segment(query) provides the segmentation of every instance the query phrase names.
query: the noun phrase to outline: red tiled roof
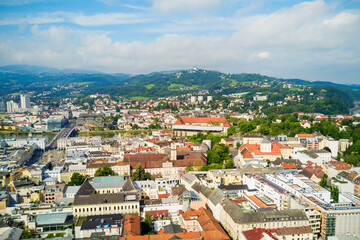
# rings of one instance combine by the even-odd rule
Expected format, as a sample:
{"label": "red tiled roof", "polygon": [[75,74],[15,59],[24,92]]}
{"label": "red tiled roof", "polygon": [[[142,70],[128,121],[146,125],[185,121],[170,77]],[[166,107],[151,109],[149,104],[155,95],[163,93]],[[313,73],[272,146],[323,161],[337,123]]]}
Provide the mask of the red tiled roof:
{"label": "red tiled roof", "polygon": [[169,197],[169,194],[165,193],[166,194],[158,194],[158,199],[167,198]]}
{"label": "red tiled roof", "polygon": [[[203,239],[228,239],[227,235],[219,223],[214,217],[210,211],[210,210],[204,208],[200,208],[199,210],[188,209],[184,214],[183,212],[183,217],[186,221],[191,219],[191,217],[197,216],[197,219],[196,219],[201,226],[203,230],[201,233],[204,236],[210,233],[212,234],[208,236],[209,237]],[[213,238],[216,236],[218,238]]]}
{"label": "red tiled roof", "polygon": [[311,133],[313,134],[297,134],[296,137],[305,138],[309,138],[317,136],[319,136],[315,133]]}
{"label": "red tiled roof", "polygon": [[155,210],[153,211],[146,211],[146,213],[148,213],[152,215],[152,217],[167,216],[168,216],[168,210]]}
{"label": "red tiled roof", "polygon": [[274,230],[259,228],[253,228],[255,229],[244,231],[242,232],[244,236],[245,236],[247,240],[260,240],[264,238],[264,235],[266,235],[271,239],[277,239],[271,233],[276,231]]}
{"label": "red tiled roof", "polygon": [[139,236],[141,233],[141,222],[140,224],[141,219],[140,216],[126,215],[124,219],[123,235],[126,236]]}
{"label": "red tiled roof", "polygon": [[[281,155],[281,149],[291,149],[291,147],[289,146],[285,146],[279,143],[275,142],[274,142],[272,143],[271,144],[271,152],[261,152],[261,145],[259,144],[243,144],[243,145],[239,147],[239,149],[241,152],[245,149],[247,149],[251,154],[260,155]],[[245,155],[246,153],[249,158],[251,156],[249,155],[248,155],[245,151]],[[252,156],[251,157],[252,159]]]}
{"label": "red tiled roof", "polygon": [[208,123],[206,124],[222,123],[223,125],[223,127],[229,127],[231,126],[227,119],[225,118],[220,118],[202,117],[196,117],[192,118],[188,117],[181,117],[173,124],[176,125],[182,125],[186,123]]}
{"label": "red tiled roof", "polygon": [[191,151],[192,150],[190,146],[186,147],[177,147],[177,150],[180,151]]}
{"label": "red tiled roof", "polygon": [[283,168],[284,169],[297,169],[296,165],[293,163],[283,163],[281,164]]}
{"label": "red tiled roof", "polygon": [[344,162],[338,161],[331,161],[327,163],[331,166],[333,166],[338,170],[348,170],[352,168],[352,165],[348,164]]}

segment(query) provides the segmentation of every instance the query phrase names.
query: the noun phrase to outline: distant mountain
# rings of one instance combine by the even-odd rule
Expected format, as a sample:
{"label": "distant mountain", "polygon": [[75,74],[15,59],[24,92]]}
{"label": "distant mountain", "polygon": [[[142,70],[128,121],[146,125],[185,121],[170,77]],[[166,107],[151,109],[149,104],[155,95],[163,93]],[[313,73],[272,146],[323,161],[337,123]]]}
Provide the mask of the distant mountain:
{"label": "distant mountain", "polygon": [[[60,70],[52,68],[24,65],[13,65],[9,66],[4,66],[0,67],[0,81],[3,85],[0,89],[0,96],[13,93],[24,92],[30,92],[40,93],[44,91],[50,91],[52,88],[60,86],[72,85],[83,86],[82,88],[86,88],[86,86],[93,90],[103,86],[112,86],[129,78],[131,75],[118,73],[119,74],[108,74],[98,73],[94,71],[82,70]],[[58,91],[61,96],[65,95],[70,91],[75,90],[72,88],[64,88],[64,90]]]}
{"label": "distant mountain", "polygon": [[27,74],[35,74],[40,75],[45,74],[49,74],[53,75],[58,74],[69,74],[73,73],[90,74],[100,74],[101,72],[91,70],[75,69],[59,69],[47,67],[40,66],[26,65],[9,65],[5,66],[0,66],[0,72],[6,73]]}
{"label": "distant mountain", "polygon": [[[346,99],[347,104],[351,105],[352,100],[360,100],[360,85],[345,85],[328,82],[312,82],[300,79],[285,79],[266,76],[258,74],[243,73],[237,74],[228,74],[216,71],[201,69],[175,70],[171,71],[155,72],[148,74],[132,75],[119,73],[117,74],[108,74],[85,70],[76,70],[68,69],[62,70],[38,66],[21,65],[0,66],[0,81],[3,85],[0,89],[0,96],[13,93],[33,91],[31,92],[40,93],[64,86],[64,89],[58,90],[56,95],[52,92],[52,96],[69,96],[75,92],[80,92],[65,86],[76,85],[76,89],[80,89],[83,96],[93,93],[107,93],[111,95],[124,96],[132,98],[151,98],[185,94],[195,92],[201,90],[208,90],[212,94],[216,94],[220,95],[238,92],[250,92],[252,95],[259,91],[266,91],[269,95],[285,91],[282,90],[282,83],[289,83],[295,85],[304,85],[317,87],[324,90],[332,87],[331,92]],[[271,87],[259,87],[265,83],[273,83]],[[299,91],[296,87],[290,91]]]}

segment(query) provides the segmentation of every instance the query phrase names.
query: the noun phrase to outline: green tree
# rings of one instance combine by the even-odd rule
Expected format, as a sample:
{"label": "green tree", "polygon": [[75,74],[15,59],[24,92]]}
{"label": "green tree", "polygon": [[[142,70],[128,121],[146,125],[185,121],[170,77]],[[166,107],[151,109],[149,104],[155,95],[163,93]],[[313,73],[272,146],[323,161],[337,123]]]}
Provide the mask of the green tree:
{"label": "green tree", "polygon": [[227,134],[230,135],[232,135],[236,133],[236,129],[235,126],[230,126],[227,130]]}
{"label": "green tree", "polygon": [[150,179],[150,174],[143,169],[140,163],[135,167],[135,169],[132,175],[132,180],[134,181],[138,181]]}
{"label": "green tree", "polygon": [[193,167],[191,165],[187,165],[189,166],[185,167],[185,171],[187,172],[192,171],[194,171]]}
{"label": "green tree", "polygon": [[324,174],[319,183],[319,185],[325,188],[327,185],[327,176],[328,175]]}
{"label": "green tree", "polygon": [[29,229],[27,228],[22,232],[21,239],[25,239],[36,238],[38,237],[38,235],[35,230]]}
{"label": "green tree", "polygon": [[150,213],[146,213],[145,216],[144,220],[141,223],[142,235],[146,235],[146,234],[150,235],[152,234],[151,230],[152,232],[152,217]]}
{"label": "green tree", "polygon": [[111,168],[109,166],[105,165],[104,167],[101,167],[97,169],[94,175],[95,176],[111,176],[115,175],[115,174]]}
{"label": "green tree", "polygon": [[331,184],[333,185],[330,185],[329,189],[331,193],[331,198],[332,198],[334,203],[338,203],[339,195],[339,190],[338,186]]}
{"label": "green tree", "polygon": [[208,164],[216,163],[221,165],[222,164],[226,161],[230,159],[230,155],[229,154],[230,152],[228,147],[223,144],[214,144],[212,148],[212,149],[207,152],[208,158]]}
{"label": "green tree", "polygon": [[226,169],[229,169],[234,168],[234,163],[232,159],[228,159],[230,160],[227,160],[225,165]]}
{"label": "green tree", "polygon": [[115,130],[115,128],[113,124],[108,124],[108,126],[107,126],[109,130]]}
{"label": "green tree", "polygon": [[87,175],[84,176],[78,173],[73,173],[71,177],[71,181],[67,184],[70,186],[78,186],[82,184],[86,179],[89,176]]}

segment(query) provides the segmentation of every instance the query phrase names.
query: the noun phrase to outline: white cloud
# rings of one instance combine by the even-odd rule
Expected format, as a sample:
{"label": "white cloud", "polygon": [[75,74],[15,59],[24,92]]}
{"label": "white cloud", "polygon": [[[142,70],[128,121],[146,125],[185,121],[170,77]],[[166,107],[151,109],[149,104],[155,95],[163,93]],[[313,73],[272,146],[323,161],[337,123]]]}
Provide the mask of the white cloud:
{"label": "white cloud", "polygon": [[261,52],[258,52],[253,54],[254,57],[261,59],[266,59],[270,57],[270,53],[265,51]]}
{"label": "white cloud", "polygon": [[8,25],[31,24],[38,24],[61,23],[72,23],[77,24],[83,26],[92,26],[115,25],[130,24],[139,23],[143,23],[152,21],[153,19],[147,18],[140,14],[134,14],[118,12],[98,14],[92,15],[84,15],[79,13],[67,12],[53,12],[51,13],[41,13],[34,16],[28,16],[21,18],[12,18],[0,20],[0,25]]}
{"label": "white cloud", "polygon": [[43,2],[46,0],[0,0],[0,5],[14,6],[19,5],[23,5],[30,4],[36,2]]}
{"label": "white cloud", "polygon": [[324,24],[336,27],[343,25],[351,24],[355,22],[359,19],[359,15],[357,14],[352,13],[348,12],[341,12],[341,13],[337,15],[333,18],[331,19],[327,19],[323,21]]}
{"label": "white cloud", "polygon": [[66,14],[62,12],[54,12],[52,13],[41,13],[35,16],[29,16],[31,15],[21,18],[9,18],[1,20],[0,21],[0,25],[11,25],[30,24],[43,24],[56,23],[60,23],[65,22],[65,18]]}
{"label": "white cloud", "polygon": [[120,13],[107,13],[103,14],[98,14],[89,16],[83,15],[78,16],[74,16],[70,18],[70,21],[79,25],[86,26],[93,26],[112,25],[125,24],[142,23],[151,21],[151,19],[144,18],[144,17],[138,14]]}
{"label": "white cloud", "polygon": [[213,9],[220,6],[221,2],[223,4],[225,3],[220,0],[153,0],[153,8],[158,11],[169,13],[177,12],[178,11],[189,11],[194,12],[199,11],[204,12],[202,11]]}
{"label": "white cloud", "polygon": [[[195,66],[229,72],[253,72],[280,77],[293,77],[314,80],[321,80],[344,81],[358,80],[360,73],[355,66],[360,65],[360,44],[359,17],[358,11],[336,11],[333,5],[320,1],[303,3],[268,14],[259,15],[247,18],[235,17],[231,19],[223,19],[224,24],[232,22],[236,25],[236,31],[231,35],[210,34],[206,35],[182,34],[164,34],[149,42],[137,41],[126,42],[111,38],[109,34],[84,30],[80,32],[64,26],[41,27],[35,26],[31,28],[32,37],[28,38],[15,39],[6,35],[1,35],[0,50],[0,64],[26,64],[43,65],[62,68],[73,68],[90,69],[108,72],[145,73],[160,70],[187,68]],[[137,16],[115,13],[76,17],[70,14],[65,17],[71,21],[84,26],[103,25],[135,21]],[[216,21],[221,27],[221,23],[214,18],[200,18],[196,20],[202,24],[210,23],[215,26]],[[190,20],[186,25],[192,25]],[[147,18],[138,17],[143,20]],[[174,27],[179,26],[174,23]]]}

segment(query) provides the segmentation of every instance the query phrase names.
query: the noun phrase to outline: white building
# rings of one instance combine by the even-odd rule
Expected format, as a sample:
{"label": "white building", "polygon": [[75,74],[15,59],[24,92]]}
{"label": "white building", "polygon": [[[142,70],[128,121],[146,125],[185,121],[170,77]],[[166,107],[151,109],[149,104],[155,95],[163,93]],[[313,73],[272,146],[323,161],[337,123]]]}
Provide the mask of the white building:
{"label": "white building", "polygon": [[331,151],[331,155],[332,157],[336,157],[338,155],[339,145],[339,141],[334,139],[330,137],[324,137],[319,143],[319,149],[322,149],[327,148]]}
{"label": "white building", "polygon": [[263,101],[267,100],[267,96],[265,95],[256,95],[253,97],[253,101]]}
{"label": "white building", "polygon": [[325,163],[330,161],[331,159],[331,153],[325,150],[307,150],[303,151],[295,152],[294,159],[297,159],[302,162],[301,163],[305,164],[309,161],[310,161],[317,164],[325,164]]}
{"label": "white building", "polygon": [[21,109],[25,110],[29,110],[31,108],[30,103],[30,96],[26,95],[22,95],[20,96],[21,104]]}
{"label": "white building", "polygon": [[44,175],[45,177],[49,177],[56,178],[60,183],[61,181],[61,173],[64,169],[64,166],[58,166],[60,167],[55,167],[51,170],[48,169],[44,171]]}
{"label": "white building", "polygon": [[41,138],[23,139],[17,139],[13,138],[15,139],[6,139],[3,141],[7,142],[5,143],[13,147],[20,148],[25,146],[29,146],[33,145],[38,149],[45,150],[47,142],[46,138]]}
{"label": "white building", "polygon": [[7,104],[7,112],[9,113],[13,113],[17,112],[19,108],[18,104],[13,101],[8,101]]}

